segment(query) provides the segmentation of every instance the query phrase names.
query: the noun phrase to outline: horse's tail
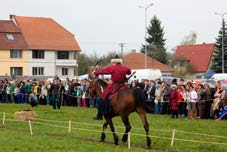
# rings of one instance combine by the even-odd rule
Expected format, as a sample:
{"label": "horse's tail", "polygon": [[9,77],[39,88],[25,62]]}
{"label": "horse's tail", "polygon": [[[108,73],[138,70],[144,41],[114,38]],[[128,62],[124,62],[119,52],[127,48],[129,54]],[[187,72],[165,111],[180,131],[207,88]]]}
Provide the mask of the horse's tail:
{"label": "horse's tail", "polygon": [[147,104],[146,100],[146,96],[144,92],[141,88],[137,88],[133,89],[133,94],[135,98],[135,102],[137,107],[141,107],[145,109],[147,113],[148,112],[152,111],[152,108]]}

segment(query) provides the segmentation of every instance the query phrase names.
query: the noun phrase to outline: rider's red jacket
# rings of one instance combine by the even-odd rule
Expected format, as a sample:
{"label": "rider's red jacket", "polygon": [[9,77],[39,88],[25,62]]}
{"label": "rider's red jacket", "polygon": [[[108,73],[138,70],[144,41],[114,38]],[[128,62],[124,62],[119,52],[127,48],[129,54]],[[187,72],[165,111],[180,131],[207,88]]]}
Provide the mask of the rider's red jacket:
{"label": "rider's red jacket", "polygon": [[[121,64],[114,64],[116,65],[112,65],[101,69],[95,72],[96,75],[110,74],[111,76],[111,81],[112,79],[113,83],[109,84],[106,89],[105,89],[101,95],[101,97],[102,97],[104,101],[105,99],[107,94],[114,90],[116,84],[119,83],[124,83],[125,79],[126,79],[126,75],[130,75],[131,73],[131,72],[130,68],[127,67]],[[125,85],[123,85],[120,90],[126,87],[125,86]]]}

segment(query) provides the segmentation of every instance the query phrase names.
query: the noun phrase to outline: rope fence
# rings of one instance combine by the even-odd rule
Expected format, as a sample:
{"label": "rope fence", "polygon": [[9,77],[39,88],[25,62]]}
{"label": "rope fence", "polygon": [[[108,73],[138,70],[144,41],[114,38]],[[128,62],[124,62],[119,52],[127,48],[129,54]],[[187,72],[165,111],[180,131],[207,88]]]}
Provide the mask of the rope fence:
{"label": "rope fence", "polygon": [[[0,117],[0,120],[2,120],[2,123],[3,127],[6,127],[6,121],[13,122],[17,122],[28,123],[29,127],[30,134],[33,135],[33,130],[34,124],[53,127],[58,128],[62,128],[68,130],[69,134],[73,130],[90,132],[102,133],[101,129],[99,130],[90,129],[74,127],[71,125],[76,124],[78,124],[86,126],[91,126],[102,127],[102,125],[93,124],[78,122],[73,122],[72,120],[66,121],[58,121],[45,119],[41,119],[35,118],[35,121],[26,121],[10,119],[6,119],[6,116],[13,116],[15,115],[3,112],[2,113],[2,117]],[[215,135],[203,134],[192,132],[187,132],[174,129],[172,130],[171,130],[151,129],[149,130],[154,130],[160,132],[168,132],[172,133],[172,137],[152,136],[150,135],[149,137],[167,140],[171,141],[170,142],[170,146],[173,147],[175,141],[191,142],[205,144],[214,144],[227,146],[227,143],[217,142],[203,141],[199,140],[183,139],[179,138],[175,138],[176,134],[177,133],[186,134],[203,136],[217,138],[227,139],[227,136],[221,136]],[[147,135],[135,133],[128,132],[128,149],[132,148],[131,147],[131,137],[134,136],[147,137]],[[63,125],[59,125],[47,123],[46,122],[60,123],[64,123],[67,125],[61,126]],[[112,132],[106,130],[105,133],[112,134]],[[116,132],[115,133],[122,135],[126,133]],[[126,128],[121,126],[120,126],[116,126],[116,128]],[[135,129],[143,129],[141,128],[132,128]],[[45,121],[43,122],[36,122],[38,121]],[[29,117],[25,117],[28,118],[29,120]]]}

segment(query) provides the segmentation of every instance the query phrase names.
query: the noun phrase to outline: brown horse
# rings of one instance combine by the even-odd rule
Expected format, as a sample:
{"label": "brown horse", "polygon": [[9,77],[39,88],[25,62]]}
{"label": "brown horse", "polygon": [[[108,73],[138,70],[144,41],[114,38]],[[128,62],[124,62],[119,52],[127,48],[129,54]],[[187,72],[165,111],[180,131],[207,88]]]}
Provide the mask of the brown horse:
{"label": "brown horse", "polygon": [[[112,107],[109,113],[105,114],[104,115],[105,121],[103,125],[103,128],[100,141],[105,141],[105,131],[108,125],[109,125],[114,137],[114,144],[118,146],[118,137],[116,133],[115,132],[114,126],[112,120],[112,118],[116,116],[120,116],[126,128],[125,132],[122,138],[122,142],[126,142],[128,138],[128,133],[131,129],[131,126],[129,122],[129,114],[135,111],[137,112],[141,119],[146,133],[147,148],[151,149],[151,140],[149,136],[149,125],[147,121],[146,114],[147,109],[148,111],[148,107],[146,104],[146,98],[144,93],[142,89],[138,88],[134,89],[130,88],[127,88],[120,91],[113,96],[111,100]],[[104,80],[100,79],[94,79],[91,84],[90,95],[93,97],[102,93],[103,89],[105,89],[107,85],[107,84]]]}

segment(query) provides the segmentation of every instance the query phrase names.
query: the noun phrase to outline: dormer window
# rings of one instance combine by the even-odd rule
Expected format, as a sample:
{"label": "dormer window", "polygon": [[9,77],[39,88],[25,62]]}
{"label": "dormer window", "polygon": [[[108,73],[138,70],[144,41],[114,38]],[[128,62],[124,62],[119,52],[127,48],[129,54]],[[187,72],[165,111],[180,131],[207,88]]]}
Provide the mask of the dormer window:
{"label": "dormer window", "polygon": [[6,34],[7,39],[10,40],[14,40],[14,36],[11,34]]}

